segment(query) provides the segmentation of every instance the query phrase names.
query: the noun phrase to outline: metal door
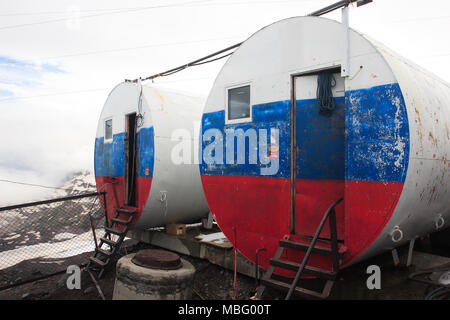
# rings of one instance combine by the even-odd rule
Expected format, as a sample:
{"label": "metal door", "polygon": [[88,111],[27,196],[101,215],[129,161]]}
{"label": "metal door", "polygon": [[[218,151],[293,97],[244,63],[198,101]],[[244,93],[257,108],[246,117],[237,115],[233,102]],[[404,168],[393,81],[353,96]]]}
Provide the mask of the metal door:
{"label": "metal door", "polygon": [[[332,92],[335,110],[325,113],[320,112],[317,98],[318,74],[313,74],[297,76],[293,76],[292,104],[294,108],[291,120],[293,140],[292,144],[291,197],[291,232],[305,236],[313,236],[327,208],[337,199],[344,196],[345,178],[345,95],[344,80],[339,73],[330,72],[334,77]],[[336,207],[338,239],[343,239],[344,233],[344,203]],[[328,224],[326,224],[321,234],[321,238],[329,238]]]}
{"label": "metal door", "polygon": [[126,124],[125,149],[125,196],[124,203],[129,206],[136,206],[136,175],[137,171],[136,146],[137,141],[136,136],[136,113],[131,113],[133,114],[126,115]]}

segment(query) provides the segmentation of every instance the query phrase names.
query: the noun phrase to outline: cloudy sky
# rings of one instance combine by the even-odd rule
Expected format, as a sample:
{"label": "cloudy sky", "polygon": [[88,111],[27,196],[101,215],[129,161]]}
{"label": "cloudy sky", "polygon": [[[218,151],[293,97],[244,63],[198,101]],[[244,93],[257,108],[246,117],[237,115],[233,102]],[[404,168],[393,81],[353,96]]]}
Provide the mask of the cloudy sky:
{"label": "cloudy sky", "polygon": [[[104,102],[110,90],[124,79],[144,77],[187,62],[243,40],[262,27],[280,19],[309,13],[336,0],[241,0],[157,0],[153,1],[135,0],[122,1],[114,0],[81,1],[53,0],[24,0],[4,1],[0,2],[0,146],[0,179],[55,186],[60,185],[70,172],[93,169],[93,151],[97,122]],[[415,0],[376,0],[361,8],[351,7],[350,22],[352,27],[382,42],[387,46],[450,82],[450,44],[448,33],[450,29],[450,5],[448,0],[434,0],[430,2]],[[168,87],[207,94],[210,87],[224,60],[183,72],[157,81]],[[48,196],[48,189],[23,186],[0,182],[0,205]],[[325,16],[340,21],[340,11]]]}

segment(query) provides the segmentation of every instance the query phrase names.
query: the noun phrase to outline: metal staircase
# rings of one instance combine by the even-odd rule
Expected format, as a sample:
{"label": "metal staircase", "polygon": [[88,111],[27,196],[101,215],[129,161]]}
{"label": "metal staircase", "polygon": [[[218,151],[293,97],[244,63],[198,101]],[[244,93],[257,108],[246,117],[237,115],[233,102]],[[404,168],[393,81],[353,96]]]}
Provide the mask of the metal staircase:
{"label": "metal staircase", "polygon": [[118,208],[114,217],[110,221],[105,228],[105,235],[99,239],[99,244],[97,245],[93,256],[89,258],[88,269],[97,272],[97,278],[100,279],[104,273],[111,265],[116,254],[118,253],[122,243],[137,212],[135,209],[131,210],[122,208]]}
{"label": "metal staircase", "polygon": [[[346,251],[346,247],[338,244],[336,223],[335,206],[344,199],[340,198],[331,205],[325,213],[310,243],[303,243],[286,239],[280,240],[278,249],[275,255],[270,261],[270,266],[260,281],[260,284],[257,289],[256,298],[261,299],[267,285],[268,286],[287,292],[285,299],[289,300],[294,293],[300,297],[310,299],[325,299],[329,296],[338,272],[341,260]],[[300,279],[303,274],[310,275],[325,280],[325,284],[321,292],[311,290],[298,286]],[[332,259],[332,271],[306,265],[312,253],[327,256]],[[307,251],[301,264],[294,262],[280,259],[285,249],[291,249],[299,251]],[[273,278],[273,275],[275,267],[293,271],[297,271],[296,275],[291,284]],[[323,245],[316,244],[319,240],[319,236],[324,226],[327,219],[329,218],[330,240],[320,240]]]}

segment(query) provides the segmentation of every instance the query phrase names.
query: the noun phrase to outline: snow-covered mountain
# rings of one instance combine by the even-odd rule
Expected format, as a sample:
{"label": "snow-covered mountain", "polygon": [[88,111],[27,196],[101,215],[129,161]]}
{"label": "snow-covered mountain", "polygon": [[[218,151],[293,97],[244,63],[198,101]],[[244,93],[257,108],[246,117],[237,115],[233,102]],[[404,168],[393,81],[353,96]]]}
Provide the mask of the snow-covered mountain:
{"label": "snow-covered mountain", "polygon": [[61,187],[61,189],[57,189],[55,193],[55,197],[59,196],[61,197],[90,192],[96,192],[95,179],[94,174],[88,171],[81,172],[76,172],[68,176],[67,179]]}
{"label": "snow-covered mountain", "polygon": [[[94,218],[94,223],[99,229],[103,224],[103,212],[97,196],[93,196],[69,201],[63,201],[47,204],[0,212],[0,256],[2,252],[20,249],[31,246],[41,244],[55,244],[66,241],[87,233],[90,242],[93,235],[88,235],[91,228],[89,214]],[[42,200],[52,199],[93,192],[96,192],[94,176],[89,172],[78,172],[69,176],[61,188],[56,190],[51,197]]]}

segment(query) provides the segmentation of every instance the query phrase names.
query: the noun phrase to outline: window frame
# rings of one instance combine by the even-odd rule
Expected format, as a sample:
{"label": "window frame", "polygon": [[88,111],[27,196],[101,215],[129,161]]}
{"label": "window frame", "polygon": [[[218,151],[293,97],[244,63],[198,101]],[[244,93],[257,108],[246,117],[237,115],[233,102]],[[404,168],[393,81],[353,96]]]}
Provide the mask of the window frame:
{"label": "window frame", "polygon": [[[241,123],[252,122],[252,110],[253,92],[253,88],[251,80],[246,82],[243,82],[229,86],[225,86],[225,124],[230,124]],[[236,88],[245,87],[245,86],[249,86],[250,91],[249,89],[250,98],[249,105],[250,113],[249,117],[234,119],[229,119],[229,90],[236,89]]]}
{"label": "window frame", "polygon": [[[113,135],[114,137],[113,128],[114,122],[113,117],[108,117],[103,119],[103,129],[104,141],[107,142],[113,141]],[[111,138],[107,139],[106,136],[106,122],[108,121],[111,120]]]}

